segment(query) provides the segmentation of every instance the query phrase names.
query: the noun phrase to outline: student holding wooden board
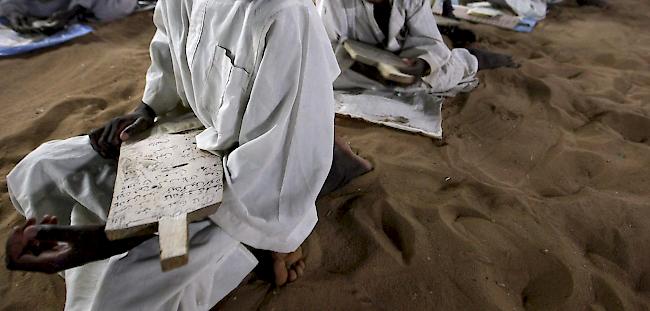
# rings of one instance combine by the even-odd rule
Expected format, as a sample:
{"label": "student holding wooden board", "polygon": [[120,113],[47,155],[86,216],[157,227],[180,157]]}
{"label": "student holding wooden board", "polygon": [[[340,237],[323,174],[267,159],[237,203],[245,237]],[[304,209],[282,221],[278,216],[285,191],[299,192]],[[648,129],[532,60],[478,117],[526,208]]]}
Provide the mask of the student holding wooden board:
{"label": "student holding wooden board", "polygon": [[[315,204],[317,196],[331,191],[370,169],[370,164],[334,138],[334,102],[332,84],[339,72],[329,41],[311,0],[267,0],[241,1],[159,0],[154,15],[157,31],[151,43],[151,61],[142,103],[131,113],[114,119],[89,135],[45,143],[24,158],[7,177],[9,192],[16,209],[28,219],[24,226],[16,228],[7,241],[7,266],[12,269],[52,273],[65,270],[66,288],[66,308],[72,310],[208,310],[241,282],[258,262],[244,245],[270,252],[277,286],[295,280],[304,272],[305,264],[299,247],[317,223]],[[164,117],[180,109],[190,109],[193,115],[179,124],[199,123],[204,129],[194,138],[195,148],[223,156],[223,199],[216,212],[207,219],[193,223],[184,232],[182,224],[189,220],[190,211],[166,214],[159,227],[161,236],[177,237],[166,242],[148,234],[110,241],[104,229],[112,199],[120,206],[143,197],[115,198],[113,191],[141,191],[143,196],[163,181],[147,174],[161,163],[159,158],[177,159],[162,149],[144,157],[140,164],[153,169],[128,169],[125,174],[141,174],[146,183],[128,181],[116,186],[117,160],[122,142],[136,140],[136,135],[152,127],[168,129]],[[184,238],[189,244],[189,260],[172,263],[181,267],[162,273],[159,260],[160,245],[172,245],[171,259],[181,254]],[[186,191],[209,191],[217,189],[201,181],[201,187],[188,175],[179,174],[175,181],[183,184],[167,194],[173,199]],[[125,214],[115,222],[129,226],[146,224]],[[195,170],[187,163],[179,162],[165,168]],[[152,208],[136,203],[132,208]]]}
{"label": "student holding wooden board", "polygon": [[496,54],[475,49],[470,51],[462,48],[449,49],[445,44],[437,27],[431,8],[431,1],[425,0],[320,0],[318,7],[341,69],[342,73],[335,83],[336,89],[352,89],[357,88],[381,90],[386,89],[386,85],[378,82],[364,67],[358,65],[346,50],[345,42],[351,40],[365,43],[393,53],[403,59],[403,67],[393,66],[404,74],[416,77],[410,85],[411,89],[425,89],[429,92],[451,94],[470,91],[477,85],[476,73],[480,69],[515,65],[510,58],[499,58]]}

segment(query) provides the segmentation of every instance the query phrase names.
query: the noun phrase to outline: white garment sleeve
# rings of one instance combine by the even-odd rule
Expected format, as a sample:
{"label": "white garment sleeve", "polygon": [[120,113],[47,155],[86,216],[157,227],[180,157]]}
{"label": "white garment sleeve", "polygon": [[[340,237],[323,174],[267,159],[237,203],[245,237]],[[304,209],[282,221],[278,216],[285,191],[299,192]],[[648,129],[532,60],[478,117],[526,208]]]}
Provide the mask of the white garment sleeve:
{"label": "white garment sleeve", "polygon": [[348,37],[347,31],[348,31],[345,9],[340,1],[334,0],[322,0],[318,5],[318,12],[323,22],[329,39],[333,48],[334,48]]}
{"label": "white garment sleeve", "polygon": [[438,29],[431,9],[429,1],[421,0],[415,0],[410,3],[407,8],[407,16],[406,24],[408,31],[405,43],[400,56],[410,58],[417,57],[426,61],[431,66],[431,73],[427,76],[423,77],[424,82],[428,84],[434,92],[447,92],[462,83],[473,81],[478,70],[478,63],[475,57],[469,53],[466,49],[455,49],[451,50],[446,46]]}
{"label": "white garment sleeve", "polygon": [[350,37],[347,16],[348,12],[341,0],[322,0],[318,5],[318,12],[322,20],[333,50],[335,54],[336,59],[341,71],[345,71],[353,65],[354,61],[344,48],[342,43]]}
{"label": "white garment sleeve", "polygon": [[281,10],[272,18],[264,39],[266,43],[258,67],[254,70],[251,94],[243,116],[238,140],[239,145],[224,158],[225,189],[223,202],[218,210],[211,218],[223,229],[237,240],[256,248],[282,252],[290,252],[296,250],[312,230],[317,221],[315,201],[328,173],[332,159],[334,120],[334,102],[332,84],[339,72],[324,29],[314,8],[303,6],[293,6]]}
{"label": "white garment sleeve", "polygon": [[178,95],[169,42],[167,35],[166,23],[167,15],[162,4],[163,1],[159,1],[156,6],[154,14],[154,20],[157,30],[150,44],[150,48],[151,64],[146,75],[146,84],[142,101],[153,109],[159,116],[176,108],[180,101],[180,97]]}

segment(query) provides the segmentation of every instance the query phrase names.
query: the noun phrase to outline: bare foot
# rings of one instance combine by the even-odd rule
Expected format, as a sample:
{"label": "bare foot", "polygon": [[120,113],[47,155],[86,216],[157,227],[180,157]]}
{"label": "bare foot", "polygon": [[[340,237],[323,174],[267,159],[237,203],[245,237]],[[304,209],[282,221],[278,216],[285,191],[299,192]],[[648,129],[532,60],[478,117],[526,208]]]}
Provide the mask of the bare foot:
{"label": "bare foot", "polygon": [[256,279],[258,279],[273,283],[277,286],[282,286],[295,281],[303,275],[306,266],[305,263],[305,255],[301,246],[295,251],[291,253],[278,253],[266,250],[262,250],[249,247],[248,248],[257,259],[259,263],[253,271]]}
{"label": "bare foot", "polygon": [[297,250],[291,253],[272,253],[274,277],[275,285],[280,286],[293,282],[303,275],[305,267],[305,262],[301,246]]}
{"label": "bare foot", "polygon": [[348,183],[353,179],[370,171],[373,169],[372,164],[367,160],[354,153],[348,144],[338,137],[335,137],[333,160],[332,166],[325,182],[318,197],[328,194],[337,189],[342,187]]}
{"label": "bare foot", "polygon": [[515,62],[510,55],[502,54],[488,51],[483,49],[475,48],[467,48],[468,51],[477,58],[478,62],[478,70],[493,69],[505,67],[508,68],[517,68],[521,66]]}
{"label": "bare foot", "polygon": [[461,28],[457,26],[443,26],[439,25],[438,28],[441,34],[447,36],[451,40],[453,48],[464,48],[469,46],[477,41],[477,37],[473,31]]}
{"label": "bare foot", "polygon": [[361,157],[354,152],[351,148],[349,144],[345,142],[339,137],[335,137],[335,148],[345,156],[349,162],[350,167],[354,169],[351,175],[355,175],[352,178],[362,175],[373,169],[372,164],[367,160]]}

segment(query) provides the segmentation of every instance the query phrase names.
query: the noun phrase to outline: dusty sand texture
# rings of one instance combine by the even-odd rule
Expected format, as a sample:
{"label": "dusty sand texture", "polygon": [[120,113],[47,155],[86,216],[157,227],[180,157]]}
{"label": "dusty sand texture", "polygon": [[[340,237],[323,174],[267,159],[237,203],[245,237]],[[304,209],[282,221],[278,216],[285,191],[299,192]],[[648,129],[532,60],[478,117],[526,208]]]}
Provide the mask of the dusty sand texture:
{"label": "dusty sand texture", "polygon": [[[337,130],[360,154],[374,162],[376,170],[318,202],[320,221],[307,247],[309,253],[307,273],[300,282],[275,290],[260,281],[245,284],[220,306],[227,310],[354,310],[358,309],[403,310],[643,310],[650,309],[650,27],[650,2],[643,0],[613,1],[613,9],[605,12],[594,8],[578,8],[569,4],[557,9],[530,35],[473,25],[485,47],[512,54],[524,65],[518,70],[504,69],[480,73],[482,84],[471,94],[448,101],[444,109],[446,140],[441,142],[356,121],[338,120]],[[17,161],[42,142],[83,133],[138,104],[148,63],[148,43],[153,33],[150,12],[108,25],[98,26],[96,33],[64,46],[19,58],[0,60],[0,128],[0,175],[5,176]],[[64,283],[58,276],[9,272],[0,267],[0,309],[60,310],[64,300]],[[1,179],[0,238],[3,244],[10,227],[22,221],[12,208]]]}

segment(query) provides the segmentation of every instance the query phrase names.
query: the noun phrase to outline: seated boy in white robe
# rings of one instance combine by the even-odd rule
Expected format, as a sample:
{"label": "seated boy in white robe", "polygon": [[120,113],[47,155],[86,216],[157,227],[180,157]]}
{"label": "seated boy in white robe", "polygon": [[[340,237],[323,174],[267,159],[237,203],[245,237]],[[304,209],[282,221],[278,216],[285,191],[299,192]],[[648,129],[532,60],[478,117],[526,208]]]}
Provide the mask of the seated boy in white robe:
{"label": "seated boy in white robe", "polygon": [[480,50],[450,49],[446,46],[438,29],[428,0],[320,0],[319,11],[323,19],[327,32],[336,54],[342,73],[335,83],[335,88],[340,89],[360,87],[374,89],[382,88],[379,83],[370,78],[352,62],[342,46],[344,41],[350,39],[377,46],[397,54],[404,59],[405,65],[399,70],[404,73],[418,77],[413,88],[425,88],[434,93],[454,93],[472,90],[476,85],[476,74],[478,70],[506,66],[511,67],[515,65],[509,57]]}
{"label": "seated boy in white robe", "polygon": [[[370,163],[353,154],[349,147],[334,138],[334,108],[332,84],[339,72],[328,38],[311,0],[268,0],[246,1],[162,0],[157,3],[154,19],[157,31],[151,43],[151,64],[141,105],[131,113],[114,119],[89,135],[45,143],[24,158],[7,177],[10,196],[16,209],[28,219],[24,226],[15,228],[7,243],[7,266],[11,269],[52,273],[65,270],[66,288],[66,310],[177,310],[208,310],[236,286],[258,262],[243,245],[271,252],[276,285],[280,285],[298,278],[306,268],[299,248],[317,222],[315,199],[371,169]],[[188,265],[163,274],[158,263],[158,237],[148,237],[109,242],[103,231],[112,195],[120,143],[153,126],[164,116],[181,108],[190,109],[196,117],[187,122],[200,122],[206,129],[196,137],[200,149],[224,154],[224,200],[216,213],[207,220],[190,225]]]}

